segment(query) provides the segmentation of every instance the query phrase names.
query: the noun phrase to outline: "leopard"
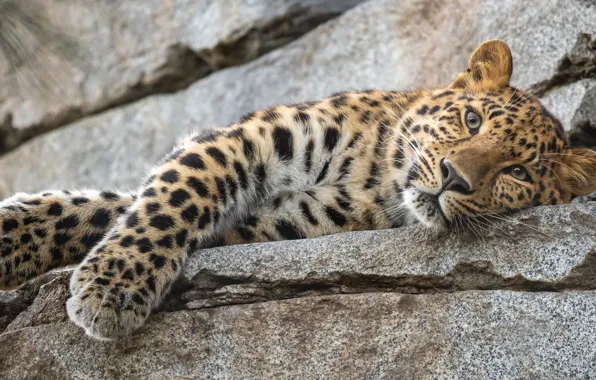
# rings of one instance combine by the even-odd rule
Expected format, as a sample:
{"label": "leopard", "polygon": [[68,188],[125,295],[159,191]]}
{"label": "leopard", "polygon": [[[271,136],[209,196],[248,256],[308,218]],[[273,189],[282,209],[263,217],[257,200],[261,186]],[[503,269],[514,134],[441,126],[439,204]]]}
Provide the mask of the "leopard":
{"label": "leopard", "polygon": [[596,151],[571,146],[561,122],[532,94],[510,85],[514,62],[509,46],[501,40],[487,40],[474,50],[465,69],[446,87],[403,91],[370,90],[337,93],[325,99],[298,104],[276,106],[252,112],[229,126],[188,136],[153,168],[136,192],[121,192],[110,190],[49,190],[34,194],[18,193],[0,203],[0,285],[5,291],[53,269],[73,265],[66,308],[70,319],[90,336],[103,341],[117,339],[137,331],[168,294],[190,255],[210,246],[311,238],[350,231],[388,229],[414,224],[425,230],[449,233],[463,221],[504,214],[531,207],[569,203],[573,198],[596,191]]}

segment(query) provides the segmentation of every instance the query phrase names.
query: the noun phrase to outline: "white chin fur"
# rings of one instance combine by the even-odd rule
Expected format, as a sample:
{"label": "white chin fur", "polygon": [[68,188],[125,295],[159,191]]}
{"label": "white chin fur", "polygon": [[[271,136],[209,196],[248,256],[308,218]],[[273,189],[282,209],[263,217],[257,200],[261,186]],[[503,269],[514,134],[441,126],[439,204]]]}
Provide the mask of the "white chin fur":
{"label": "white chin fur", "polygon": [[418,189],[410,187],[404,190],[402,194],[403,203],[410,212],[411,215],[415,217],[418,222],[431,229],[442,230],[446,229],[446,224],[444,219],[438,210],[434,211],[437,206],[425,199],[425,195]]}

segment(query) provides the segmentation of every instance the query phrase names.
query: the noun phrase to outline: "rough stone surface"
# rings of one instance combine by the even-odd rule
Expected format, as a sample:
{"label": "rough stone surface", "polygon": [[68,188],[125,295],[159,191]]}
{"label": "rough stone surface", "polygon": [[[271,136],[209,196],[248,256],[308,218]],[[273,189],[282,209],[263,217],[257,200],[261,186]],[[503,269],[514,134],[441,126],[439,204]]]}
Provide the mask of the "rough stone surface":
{"label": "rough stone surface", "polygon": [[572,49],[563,57],[559,61],[556,73],[549,79],[536,83],[530,87],[529,91],[539,96],[544,95],[543,100],[545,106],[552,112],[558,116],[567,130],[571,132],[571,140],[573,144],[596,147],[596,139],[590,135],[590,130],[596,127],[596,116],[594,112],[596,105],[596,98],[594,94],[596,90],[596,35],[581,33]]}
{"label": "rough stone surface", "polygon": [[480,239],[472,234],[435,237],[416,227],[332,235],[308,240],[215,248],[201,251],[190,259],[174,297],[163,308],[167,310],[190,309],[242,303],[247,303],[315,294],[355,293],[377,291],[396,291],[410,293],[443,292],[483,289],[504,289],[553,291],[575,289],[596,289],[596,203],[553,207],[543,207],[523,212],[503,223],[482,227],[483,235]]}
{"label": "rough stone surface", "polygon": [[242,114],[273,104],[304,101],[320,98],[340,90],[359,90],[373,87],[391,89],[446,85],[466,65],[469,54],[479,42],[491,38],[504,38],[512,48],[516,67],[513,84],[523,88],[545,81],[557,74],[561,60],[575,47],[580,32],[596,34],[596,6],[590,2],[555,0],[530,2],[508,1],[471,1],[443,2],[420,0],[402,3],[389,0],[376,0],[364,3],[316,29],[299,40],[246,65],[220,71],[196,83],[187,90],[173,95],[155,96],[95,117],[89,118],[30,142],[0,160],[3,180],[0,184],[0,199],[16,191],[34,191],[49,187],[65,188],[75,186],[124,188],[138,184],[149,167],[171,149],[177,139],[190,131],[221,126],[238,119]]}
{"label": "rough stone surface", "polygon": [[26,310],[21,313],[5,328],[5,332],[16,330],[27,327],[45,324],[63,322],[69,320],[64,306],[69,296],[68,283],[70,271],[61,274],[55,273],[56,278],[42,285],[40,284],[39,290],[33,302]]}
{"label": "rough stone surface", "polygon": [[241,379],[286,378],[364,379],[383,378],[447,379],[468,378],[496,379],[513,378],[567,379],[596,377],[596,292],[526,293],[507,291],[472,291],[449,294],[408,295],[385,293],[325,296],[204,310],[162,314],[157,316],[136,336],[112,343],[92,341],[71,323],[59,323],[0,334],[0,374],[6,379],[35,379],[41,377],[56,379],[106,378],[115,379]]}
{"label": "rough stone surface", "polygon": [[[36,15],[46,15],[48,21],[59,26],[61,34],[76,46],[76,50],[39,37],[28,43],[37,51],[15,69],[8,60],[0,59],[0,154],[39,134],[52,130],[81,117],[139,99],[150,94],[174,92],[217,70],[249,61],[291,41],[323,22],[340,14],[364,0],[327,1],[323,0],[177,0],[165,2],[157,0],[139,0],[120,2],[81,0],[22,0],[38,8]],[[13,29],[6,29],[5,39],[9,39]],[[11,13],[11,21],[17,23],[19,18]]]}
{"label": "rough stone surface", "polygon": [[565,128],[574,138],[574,142],[585,144],[589,146],[596,146],[596,140],[589,138],[589,135],[581,134],[582,126],[587,122],[596,126],[596,119],[591,114],[596,106],[596,97],[591,93],[596,93],[596,79],[584,79],[569,85],[556,88],[545,95],[542,99],[543,104],[554,114],[558,117],[563,124]]}
{"label": "rough stone surface", "polygon": [[[573,47],[562,57],[558,61],[555,73],[549,78],[533,84],[529,89],[538,96],[540,96],[552,89],[557,87],[566,85],[585,78],[596,78],[596,37],[591,32],[587,33],[579,33],[576,41]],[[596,9],[595,4],[592,9]]]}
{"label": "rough stone surface", "polygon": [[[562,104],[570,104],[575,105],[570,109],[576,109],[570,124],[571,126],[569,135],[570,141],[573,145],[596,149],[596,80],[587,80],[578,82],[574,85],[565,88],[572,89],[567,98],[563,97],[560,100]],[[575,198],[574,202],[578,203],[590,201],[596,201],[596,192],[589,195]],[[575,107],[578,100],[580,101],[578,106]]]}
{"label": "rough stone surface", "polygon": [[56,379],[96,378],[157,379],[203,378],[443,378],[550,378],[554,379],[593,378],[596,374],[596,203],[543,207],[522,212],[486,228],[484,239],[450,235],[430,238],[414,227],[391,230],[340,234],[309,240],[248,245],[202,250],[193,255],[183,275],[162,311],[152,316],[145,327],[132,336],[110,343],[93,341],[65,318],[63,308],[67,292],[68,272],[57,273],[30,286],[38,294],[23,302],[23,289],[0,294],[5,309],[20,308],[0,337],[0,377],[8,379],[37,379],[41,373]]}
{"label": "rough stone surface", "polygon": [[[8,326],[31,306],[35,301],[41,287],[46,284],[54,280],[60,274],[56,273],[49,273],[41,277],[23,285],[17,290],[9,292],[0,292],[0,331],[6,330]],[[38,320],[51,320],[54,316],[42,314],[34,319]],[[53,305],[59,305],[61,300],[57,300]],[[62,273],[61,276],[67,276],[69,273]]]}
{"label": "rough stone surface", "polygon": [[572,125],[571,138],[578,144],[592,147],[596,147],[596,81],[593,81],[593,86],[587,91],[583,97],[580,105],[572,120]]}

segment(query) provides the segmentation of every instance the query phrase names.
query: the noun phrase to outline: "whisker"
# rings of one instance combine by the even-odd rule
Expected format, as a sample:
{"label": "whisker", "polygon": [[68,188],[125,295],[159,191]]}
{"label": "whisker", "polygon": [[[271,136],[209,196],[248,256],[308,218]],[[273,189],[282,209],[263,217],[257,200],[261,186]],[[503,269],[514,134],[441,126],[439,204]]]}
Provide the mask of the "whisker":
{"label": "whisker", "polygon": [[579,158],[587,160],[587,161],[596,162],[596,160],[595,158],[583,156],[571,153],[553,153],[545,152],[547,153],[543,153],[542,156],[552,156],[550,155],[559,156],[566,156],[579,157]]}
{"label": "whisker", "polygon": [[490,227],[495,228],[501,231],[505,234],[505,236],[510,238],[514,238],[514,237],[500,227],[499,228],[498,224],[490,220],[484,215],[480,214],[482,213],[477,213],[476,217],[479,218],[481,218],[486,221],[486,222]]}
{"label": "whisker", "polygon": [[553,169],[546,165],[543,165],[544,167],[552,172],[562,186],[563,183],[560,178],[557,174]]}
{"label": "whisker", "polygon": [[539,229],[538,227],[529,225],[520,221],[519,219],[512,218],[504,214],[500,214],[486,208],[484,208],[483,212],[487,212],[487,214],[497,219],[512,223],[519,224],[534,231],[539,233],[552,239],[554,239],[551,235],[547,234]]}
{"label": "whisker", "polygon": [[[558,164],[559,164],[566,167],[579,177],[583,177],[583,175],[568,165],[564,163],[552,159],[546,158],[542,159],[544,160]],[[556,174],[550,167],[549,169],[556,175]],[[559,178],[559,177],[557,175],[557,178]],[[561,182],[560,179],[559,180],[560,183]]]}

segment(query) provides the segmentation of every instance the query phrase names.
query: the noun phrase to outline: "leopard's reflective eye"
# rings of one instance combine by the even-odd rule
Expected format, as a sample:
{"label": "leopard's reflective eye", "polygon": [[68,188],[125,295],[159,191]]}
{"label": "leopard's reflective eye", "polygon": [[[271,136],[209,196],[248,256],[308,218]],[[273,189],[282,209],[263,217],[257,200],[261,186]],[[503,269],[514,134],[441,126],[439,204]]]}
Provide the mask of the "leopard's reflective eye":
{"label": "leopard's reflective eye", "polygon": [[526,181],[529,179],[529,175],[527,171],[523,166],[519,165],[513,165],[515,166],[511,166],[508,170],[510,175],[516,179],[517,179],[521,181]]}
{"label": "leopard's reflective eye", "polygon": [[480,116],[476,113],[474,111],[468,110],[465,115],[465,121],[467,126],[470,130],[473,133],[477,133],[482,123],[482,120]]}

